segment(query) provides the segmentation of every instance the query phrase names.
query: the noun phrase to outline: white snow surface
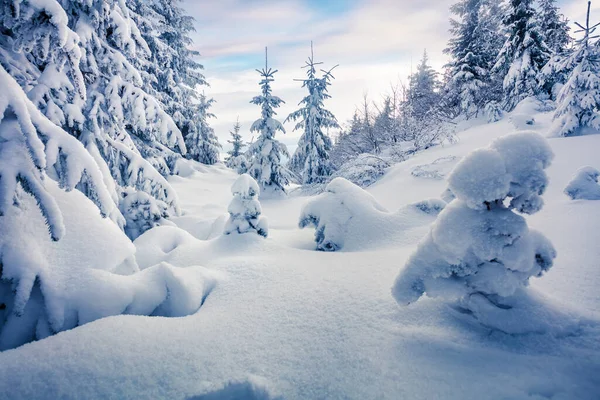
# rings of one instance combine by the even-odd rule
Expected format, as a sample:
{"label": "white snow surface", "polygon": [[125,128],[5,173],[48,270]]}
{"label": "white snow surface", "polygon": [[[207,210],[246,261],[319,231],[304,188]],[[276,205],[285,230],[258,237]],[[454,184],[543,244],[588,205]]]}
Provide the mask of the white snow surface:
{"label": "white snow surface", "polygon": [[[411,174],[415,167],[430,164],[443,157],[463,157],[474,149],[488,146],[494,139],[516,131],[508,117],[493,124],[476,126],[458,134],[458,144],[432,148],[390,168],[382,178],[367,189],[379,206],[370,208],[376,219],[363,218],[369,225],[362,233],[359,225],[355,231],[353,247],[346,236],[344,251],[329,253],[315,251],[313,232],[296,227],[302,206],[315,198],[296,196],[261,200],[263,214],[269,215],[269,238],[254,235],[220,235],[231,196],[230,188],[237,175],[222,166],[204,167],[187,161],[186,177],[173,177],[169,181],[179,196],[183,214],[172,219],[178,227],[164,226],[151,229],[136,240],[137,261],[142,269],[164,261],[178,268],[199,265],[222,275],[218,285],[211,291],[198,313],[182,318],[127,316],[109,317],[0,354],[0,398],[15,399],[57,398],[250,399],[483,399],[597,399],[600,392],[600,272],[598,265],[600,254],[596,232],[600,223],[600,202],[571,200],[562,192],[581,164],[600,169],[600,135],[550,139],[555,158],[547,170],[549,185],[544,196],[545,206],[539,213],[526,217],[528,225],[547,236],[558,252],[554,266],[543,278],[532,280],[530,291],[561,311],[580,317],[579,328],[567,336],[558,329],[544,334],[508,335],[486,329],[469,317],[451,313],[441,300],[426,298],[405,309],[397,305],[390,292],[394,279],[436,216],[421,212],[406,217],[411,229],[395,229],[390,217],[421,207],[409,206],[439,196],[449,184],[443,179],[424,179]],[[536,112],[531,130],[546,134],[552,114]],[[419,203],[435,209],[438,201]]]}

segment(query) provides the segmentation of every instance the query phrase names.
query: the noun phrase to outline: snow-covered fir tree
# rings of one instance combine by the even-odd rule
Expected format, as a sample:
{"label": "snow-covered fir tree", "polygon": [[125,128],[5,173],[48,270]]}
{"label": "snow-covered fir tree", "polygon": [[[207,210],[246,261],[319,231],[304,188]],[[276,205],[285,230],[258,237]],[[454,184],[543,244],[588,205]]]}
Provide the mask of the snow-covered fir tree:
{"label": "snow-covered fir tree", "polygon": [[234,170],[239,174],[247,173],[248,167],[248,161],[246,158],[245,154],[242,150],[246,145],[244,142],[240,133],[241,127],[238,117],[232,131],[230,131],[231,139],[227,141],[232,145],[232,149],[227,152],[228,156],[225,161],[226,166]]}
{"label": "snow-covered fir tree", "polygon": [[565,71],[570,71],[567,81],[558,95],[557,106],[554,116],[554,121],[551,129],[554,136],[569,136],[578,134],[584,128],[600,129],[600,52],[597,39],[594,43],[593,35],[599,24],[591,26],[589,22],[590,10],[590,3],[588,3],[588,11],[585,26],[577,24],[581,29],[575,33],[582,33],[583,37],[576,41],[575,48],[572,54],[567,57],[556,67],[558,72]]}
{"label": "snow-covered fir tree", "polygon": [[272,94],[271,84],[274,80],[274,74],[278,71],[268,67],[267,57],[265,55],[265,67],[261,70],[256,70],[262,78],[259,84],[261,88],[261,95],[254,97],[250,102],[261,107],[261,118],[253,123],[250,130],[260,135],[250,146],[246,154],[249,160],[248,174],[252,176],[261,186],[261,192],[269,191],[285,192],[285,186],[289,183],[292,176],[291,172],[282,165],[282,157],[289,158],[289,154],[286,146],[275,139],[276,132],[286,133],[283,125],[273,117],[277,114],[274,109],[279,107],[284,101],[280,98]]}
{"label": "snow-covered fir tree", "polygon": [[136,11],[133,16],[148,47],[150,54],[149,60],[143,60],[140,68],[147,92],[155,96],[161,103],[166,111],[173,119],[185,138],[189,132],[194,132],[197,116],[195,110],[190,105],[196,103],[198,99],[198,86],[207,85],[202,72],[203,66],[195,60],[200,55],[197,51],[190,49],[192,42],[190,35],[194,30],[193,18],[185,14],[184,10],[179,5],[182,0],[136,0],[131,2],[131,7]]}
{"label": "snow-covered fir tree", "polygon": [[510,0],[506,16],[503,21],[507,34],[507,38],[498,56],[494,68],[494,72],[503,78],[503,107],[510,111],[522,100],[527,97],[536,95],[540,93],[539,80],[539,73],[550,57],[550,50],[544,40],[544,36],[539,27],[536,12],[533,6],[533,0]]}
{"label": "snow-covered fir tree", "polygon": [[525,218],[517,213],[532,214],[539,211],[543,205],[541,197],[549,181],[544,171],[551,163],[553,155],[548,142],[536,133],[529,132],[509,135],[496,140],[489,148],[475,150],[457,165],[449,177],[449,186],[456,199],[450,202],[439,215],[427,237],[422,241],[397,278],[391,292],[400,305],[410,304],[424,295],[455,301],[458,308],[472,315],[485,325],[506,331],[512,327],[498,316],[511,312],[524,303],[519,300],[526,298],[525,290],[531,277],[539,277],[552,266],[556,253],[552,245],[542,234],[529,229]]}
{"label": "snow-covered fir tree", "polygon": [[538,14],[540,30],[544,36],[545,42],[549,49],[555,54],[561,54],[565,52],[572,40],[569,34],[570,29],[568,20],[560,11],[556,4],[556,0],[538,0],[539,13]]}
{"label": "snow-covered fir tree", "polygon": [[[150,53],[126,3],[102,1],[51,1],[43,3],[19,2],[3,3],[2,32],[0,62],[50,120],[81,141],[96,161],[104,177],[104,181],[115,203],[121,205],[130,188],[148,193],[153,200],[164,204],[169,213],[178,213],[177,197],[168,183],[160,173],[167,174],[169,159],[176,151],[186,152],[181,133],[160,102],[144,90],[143,72],[138,69],[147,62]],[[122,226],[123,220],[116,208],[111,218]]]}
{"label": "snow-covered fir tree", "polygon": [[216,116],[208,110],[215,101],[212,99],[207,98],[204,93],[199,96],[199,102],[195,107],[197,111],[196,116],[195,124],[189,127],[185,138],[185,142],[187,149],[187,157],[202,163],[209,165],[216,164],[220,159],[220,150],[222,147],[219,142],[214,130],[208,123],[208,118],[213,118]]}
{"label": "snow-covered fir tree", "polygon": [[487,0],[462,0],[451,7],[451,12],[456,15],[458,19],[451,19],[451,33],[453,37],[449,40],[448,47],[443,51],[451,57],[451,61],[447,66],[450,77],[446,89],[455,96],[459,111],[467,118],[477,116],[489,100],[489,91],[485,91],[490,83],[490,72],[489,38],[487,34],[487,27],[482,24],[488,22],[489,18],[482,19]]}
{"label": "snow-covered fir tree", "polygon": [[303,81],[302,87],[307,89],[308,93],[300,102],[301,108],[290,114],[285,121],[298,121],[293,130],[303,129],[303,133],[300,139],[296,150],[290,161],[290,169],[300,176],[303,184],[321,183],[327,180],[333,170],[328,156],[332,147],[332,142],[324,130],[330,128],[340,128],[337,120],[333,114],[324,107],[324,101],[331,97],[328,93],[328,88],[333,78],[331,71],[323,71],[322,77],[317,76],[316,66],[323,63],[315,62],[311,44],[311,55],[305,65],[307,76]]}
{"label": "snow-covered fir tree", "polygon": [[439,100],[439,94],[437,90],[439,86],[438,77],[438,73],[430,66],[427,51],[425,50],[421,59],[417,67],[417,71],[409,77],[409,84],[408,99],[414,118],[421,119],[433,109],[437,104]]}
{"label": "snow-covered fir tree", "polygon": [[235,233],[242,234],[252,232],[264,237],[268,236],[268,226],[267,219],[261,215],[261,206],[258,200],[260,193],[260,188],[256,181],[248,174],[243,174],[237,178],[232,186],[231,191],[234,196],[228,208],[230,217],[226,223],[223,234],[228,235]]}

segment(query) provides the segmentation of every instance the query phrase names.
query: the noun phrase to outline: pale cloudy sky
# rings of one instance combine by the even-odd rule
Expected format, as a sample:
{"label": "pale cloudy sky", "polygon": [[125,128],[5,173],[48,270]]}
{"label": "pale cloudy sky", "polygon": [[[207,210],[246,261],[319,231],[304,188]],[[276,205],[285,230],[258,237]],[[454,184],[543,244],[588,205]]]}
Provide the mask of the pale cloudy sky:
{"label": "pale cloudy sky", "polygon": [[[195,47],[203,56],[199,59],[205,67],[205,74],[211,86],[204,91],[217,101],[213,109],[217,117],[212,123],[222,143],[226,144],[231,126],[239,115],[244,137],[250,141],[249,125],[259,117],[259,107],[249,103],[250,99],[259,92],[257,68],[264,66],[264,46],[269,47],[269,65],[279,70],[273,85],[274,93],[287,102],[277,113],[281,121],[293,110],[304,95],[299,82],[293,80],[304,77],[304,70],[300,68],[310,53],[310,40],[314,42],[315,58],[327,67],[339,64],[334,74],[336,79],[330,90],[332,97],[326,104],[342,123],[349,119],[366,92],[372,100],[378,101],[394,82],[404,80],[422,56],[423,50],[427,49],[431,64],[440,70],[447,60],[442,52],[447,42],[450,15],[449,7],[456,0],[183,0],[183,5],[196,20]],[[559,0],[563,13],[572,20],[583,21],[587,0]],[[293,124],[286,124],[287,134],[277,137],[293,151],[301,132],[292,132]],[[600,0],[594,3],[592,21],[600,21]]]}

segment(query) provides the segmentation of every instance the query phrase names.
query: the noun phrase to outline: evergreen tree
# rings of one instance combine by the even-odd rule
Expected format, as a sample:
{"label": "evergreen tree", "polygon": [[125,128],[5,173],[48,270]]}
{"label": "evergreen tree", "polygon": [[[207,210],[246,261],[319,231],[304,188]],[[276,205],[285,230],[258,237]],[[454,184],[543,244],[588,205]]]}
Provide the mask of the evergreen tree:
{"label": "evergreen tree", "polygon": [[[133,194],[128,188],[148,193],[160,208],[166,208],[169,213],[178,213],[177,197],[168,183],[159,172],[166,174],[175,155],[174,150],[185,152],[185,147],[181,133],[160,102],[145,90],[143,77],[145,73],[139,69],[148,62],[149,50],[133,18],[133,14],[125,2],[91,1],[66,1],[62,0],[43,3],[22,1],[2,2],[0,62],[17,81],[33,102],[54,123],[81,141],[95,160],[104,177],[104,183],[122,212],[124,198]],[[124,221],[116,207],[110,217],[122,226]]]}
{"label": "evergreen tree", "polygon": [[224,235],[251,233],[255,233],[266,238],[268,234],[268,226],[267,219],[261,215],[261,206],[258,200],[260,189],[257,183],[252,177],[247,174],[242,174],[233,184],[231,190],[233,198],[228,208],[230,216],[225,225],[224,231]]}
{"label": "evergreen tree", "polygon": [[383,104],[374,120],[374,128],[378,136],[384,138],[387,143],[394,143],[398,141],[397,122],[394,113],[395,112],[392,99],[388,96],[383,99]]}
{"label": "evergreen tree", "polygon": [[488,47],[486,31],[481,22],[485,0],[462,0],[451,7],[451,12],[456,15],[459,19],[451,19],[451,32],[453,36],[444,52],[451,56],[451,62],[447,65],[450,77],[447,90],[456,95],[459,111],[468,118],[478,115],[488,99],[485,89],[490,80],[490,67],[487,55]]}
{"label": "evergreen tree", "polygon": [[541,30],[544,34],[546,43],[552,52],[550,59],[543,68],[540,74],[540,87],[555,100],[561,88],[565,84],[570,71],[563,69],[564,64],[569,52],[568,48],[572,40],[569,34],[570,28],[568,25],[568,20],[560,13],[555,0],[539,0],[540,15],[539,16]]}
{"label": "evergreen tree", "polygon": [[428,63],[428,57],[426,49],[415,73],[410,76],[409,83],[408,101],[410,102],[413,114],[417,119],[421,119],[435,107],[439,99],[437,91],[438,88],[437,73]]}
{"label": "evergreen tree", "polygon": [[281,164],[281,158],[289,156],[286,146],[275,139],[275,135],[277,131],[285,133],[285,129],[281,123],[273,118],[276,114],[274,109],[279,107],[285,101],[272,94],[271,84],[274,80],[274,75],[277,71],[268,67],[267,59],[265,55],[265,67],[261,70],[256,70],[262,78],[259,84],[261,88],[261,95],[254,97],[250,102],[261,107],[261,118],[253,123],[250,130],[259,134],[258,138],[249,147],[247,154],[250,166],[247,172],[260,184],[262,193],[267,189],[285,192],[285,186],[290,182],[291,172]]}
{"label": "evergreen tree", "polygon": [[544,41],[544,37],[539,28],[535,10],[532,5],[533,0],[510,0],[508,12],[503,21],[508,36],[498,56],[493,70],[499,75],[504,77],[503,86],[503,99],[504,107],[510,111],[522,100],[527,97],[536,95],[540,93],[538,81],[540,71],[550,57],[550,50]]}
{"label": "evergreen tree", "polygon": [[207,85],[204,77],[201,72],[204,67],[194,59],[200,55],[197,51],[190,49],[192,42],[189,34],[194,31],[193,18],[186,15],[184,10],[179,6],[180,0],[136,0],[131,3],[135,11],[134,17],[143,38],[148,46],[150,57],[141,67],[146,91],[156,97],[161,103],[166,111],[173,119],[185,138],[191,132],[195,131],[196,110],[189,104],[194,104],[198,99],[197,90],[198,86]]}
{"label": "evergreen tree", "polygon": [[569,136],[577,134],[581,128],[588,127],[598,130],[600,126],[600,51],[598,47],[598,41],[591,43],[593,35],[599,24],[589,26],[590,2],[588,2],[588,9],[585,27],[577,23],[581,29],[576,33],[583,33],[583,37],[576,41],[575,51],[560,64],[559,70],[570,71],[567,82],[559,93],[557,102],[558,106],[555,112],[552,130],[555,135],[562,136]]}
{"label": "evergreen tree", "polygon": [[246,172],[248,168],[248,163],[244,153],[242,150],[246,145],[243,141],[240,133],[241,126],[239,122],[239,117],[234,125],[233,129],[230,133],[232,139],[227,141],[232,145],[232,150],[228,151],[228,156],[225,163],[228,167],[235,170],[238,174],[242,174]]}
{"label": "evergreen tree", "polygon": [[331,140],[323,130],[325,128],[339,128],[336,118],[330,111],[324,108],[324,101],[330,97],[327,87],[331,84],[330,80],[334,78],[330,71],[323,71],[323,75],[320,79],[316,74],[316,66],[323,63],[315,63],[311,45],[311,55],[304,66],[307,70],[307,78],[303,80],[302,87],[308,89],[308,95],[301,100],[302,107],[288,116],[285,121],[299,121],[293,130],[303,129],[303,133],[299,141],[297,149],[290,162],[291,170],[300,176],[303,184],[323,183],[331,175],[332,169],[329,158],[332,145]]}
{"label": "evergreen tree", "polygon": [[550,242],[541,233],[528,229],[526,220],[521,214],[533,214],[541,210],[543,203],[541,196],[549,183],[545,170],[551,163],[553,155],[547,140],[534,133],[517,133],[495,140],[489,148],[475,150],[464,158],[453,170],[448,180],[451,191],[456,196],[439,215],[426,238],[422,241],[397,278],[392,289],[393,296],[400,305],[409,305],[425,295],[456,301],[455,305],[486,325],[505,330],[511,328],[510,321],[505,328],[502,318],[496,318],[503,313],[517,313],[527,299],[525,290],[531,277],[539,277],[552,267],[556,252]]}
{"label": "evergreen tree", "polygon": [[209,99],[202,93],[199,98],[199,102],[196,107],[197,113],[195,125],[189,128],[185,141],[188,151],[186,157],[208,165],[216,164],[220,159],[220,149],[222,148],[212,127],[209,126],[208,119],[216,116],[208,111],[214,102],[214,99]]}
{"label": "evergreen tree", "polygon": [[569,21],[559,12],[559,9],[556,5],[556,0],[538,0],[539,4],[539,21],[540,29],[544,36],[546,44],[551,51],[556,54],[564,53],[571,42],[571,38],[569,35],[570,28],[568,24]]}

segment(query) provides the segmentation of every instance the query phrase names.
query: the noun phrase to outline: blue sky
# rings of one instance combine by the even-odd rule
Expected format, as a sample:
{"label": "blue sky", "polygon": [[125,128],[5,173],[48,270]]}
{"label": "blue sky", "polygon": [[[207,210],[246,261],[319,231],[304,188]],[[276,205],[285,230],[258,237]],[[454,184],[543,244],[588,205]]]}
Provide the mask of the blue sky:
{"label": "blue sky", "polygon": [[[217,101],[213,110],[217,117],[212,123],[222,143],[226,144],[229,130],[239,115],[245,139],[250,140],[249,126],[259,115],[259,107],[249,104],[250,99],[259,91],[256,69],[264,65],[264,47],[269,47],[269,64],[279,70],[273,86],[274,93],[287,102],[278,112],[282,122],[289,112],[293,111],[305,93],[295,79],[303,77],[304,71],[300,68],[310,53],[310,41],[314,41],[315,57],[327,67],[340,64],[334,74],[336,78],[330,91],[332,98],[327,105],[342,123],[349,119],[366,94],[374,101],[379,101],[391,84],[405,79],[426,48],[432,65],[439,70],[447,60],[442,51],[447,43],[450,13],[448,8],[456,0],[187,0],[183,0],[183,5],[196,20],[195,47],[202,55],[200,61],[205,65],[205,74],[211,86],[204,91]],[[587,1],[583,0],[558,1],[565,15],[572,20],[582,21]],[[293,125],[286,124],[287,134],[278,136],[292,152],[301,132],[292,132]],[[600,0],[593,7],[592,21],[600,20]]]}

